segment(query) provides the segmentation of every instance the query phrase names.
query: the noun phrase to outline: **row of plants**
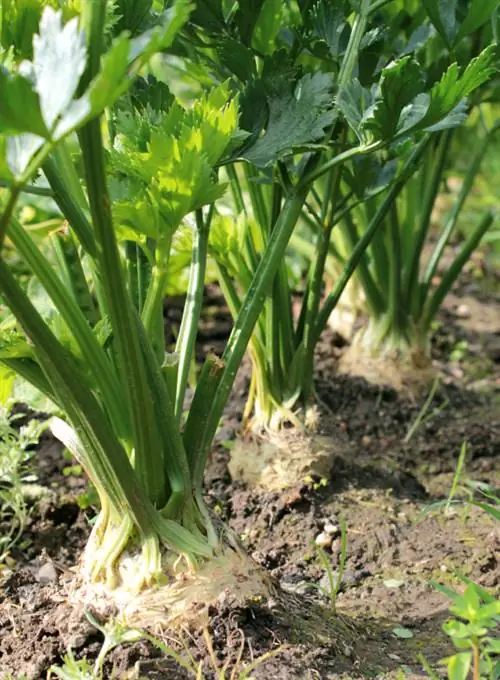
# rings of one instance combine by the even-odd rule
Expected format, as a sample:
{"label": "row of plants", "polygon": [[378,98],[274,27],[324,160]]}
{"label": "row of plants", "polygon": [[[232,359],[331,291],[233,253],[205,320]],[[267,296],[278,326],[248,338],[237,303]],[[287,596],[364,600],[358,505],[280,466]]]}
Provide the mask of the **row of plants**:
{"label": "row of plants", "polygon": [[[97,490],[101,508],[80,567],[81,599],[114,598],[133,620],[145,621],[161,600],[173,616],[185,613],[205,574],[203,597],[208,603],[227,584],[242,597],[269,593],[267,577],[253,570],[231,532],[212,515],[203,498],[203,476],[213,441],[245,351],[251,356],[252,376],[245,420],[260,451],[244,440],[234,470],[265,464],[259,481],[269,475],[279,487],[329,462],[329,444],[315,438],[318,422],[313,383],[315,346],[354,271],[363,288],[378,346],[428,348],[429,324],[454,279],[494,217],[489,212],[458,253],[455,262],[433,292],[429,287],[481,159],[482,145],[422,278],[420,260],[433,206],[449,161],[451,136],[473,110],[495,100],[497,2],[444,3],[379,0],[260,2],[140,2],[84,0],[80,2],[7,3],[1,15],[0,179],[3,187],[0,223],[0,294],[9,314],[3,320],[0,353],[4,381],[17,374],[54,402],[58,415],[49,420],[52,432],[73,454]],[[207,354],[190,400],[186,401],[209,255],[235,324],[223,355]],[[164,300],[174,259],[191,251],[186,302],[175,348],[165,351]],[[63,221],[47,245],[20,221],[20,198],[27,193],[49,197]],[[287,255],[292,235],[308,228],[313,236],[305,239],[310,262],[305,272],[292,268]],[[18,274],[19,258],[42,291],[43,303],[33,297]],[[332,252],[342,264],[329,295],[322,295]],[[347,243],[343,257],[333,238],[338,232]],[[294,303],[296,288],[302,291],[299,311]]]}

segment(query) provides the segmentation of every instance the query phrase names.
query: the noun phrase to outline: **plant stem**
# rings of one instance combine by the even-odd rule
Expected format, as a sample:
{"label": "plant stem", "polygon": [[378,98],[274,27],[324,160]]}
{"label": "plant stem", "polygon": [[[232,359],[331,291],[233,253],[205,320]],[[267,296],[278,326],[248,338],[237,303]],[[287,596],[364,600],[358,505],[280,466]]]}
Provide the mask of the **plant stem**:
{"label": "plant stem", "polygon": [[[254,275],[252,283],[235,322],[234,327],[222,358],[225,364],[224,372],[216,393],[198,453],[200,457],[200,465],[204,465],[224,407],[226,403],[239,366],[262,308],[276,272],[283,257],[292,232],[300,215],[307,192],[304,188],[292,193],[286,200],[278,220],[271,234],[265,251]],[[197,386],[197,390],[203,388],[201,380]]]}
{"label": "plant stem", "polygon": [[[314,329],[319,310],[323,285],[325,267],[330,239],[335,223],[335,205],[341,178],[341,166],[337,165],[330,173],[327,184],[322,209],[322,226],[318,233],[317,238],[315,257],[312,259],[309,278],[310,282],[309,294],[306,301],[307,306],[303,333],[304,351],[302,381],[302,397],[305,402],[309,398],[313,382],[313,375],[314,353],[316,343],[313,341]],[[328,211],[327,206],[331,203],[329,221],[325,224],[326,216]]]}
{"label": "plant stem", "polygon": [[442,233],[434,250],[426,268],[423,278],[424,291],[423,295],[424,301],[426,298],[426,294],[431,284],[445,248],[451,234],[456,225],[459,216],[464,203],[472,188],[474,180],[480,168],[484,156],[488,149],[491,139],[500,127],[500,123],[497,123],[485,136],[478,150],[474,156],[466,174],[458,197],[448,218]]}
{"label": "plant stem", "polygon": [[[111,212],[111,204],[107,186],[100,120],[91,120],[79,133],[90,206],[98,248],[98,257],[102,288],[113,331],[113,344],[116,349],[117,359],[131,419],[135,454],[135,465],[147,494],[153,502],[161,503],[165,493],[164,476],[164,459],[154,412],[150,407],[151,397],[143,354],[139,341],[137,323],[134,317],[134,309],[126,288]],[[89,0],[85,7],[88,13],[87,40],[89,58],[87,71],[82,80],[90,82],[98,71],[103,45],[103,37],[106,3],[98,0]],[[181,486],[185,480],[178,480]]]}
{"label": "plant stem", "polygon": [[338,78],[338,88],[342,87],[348,84],[351,79],[355,64],[358,57],[360,44],[365,31],[370,7],[370,0],[361,0],[360,7],[353,24],[352,30],[343,60],[341,66]]}
{"label": "plant stem", "polygon": [[446,271],[439,285],[434,292],[431,298],[427,300],[421,315],[420,326],[423,332],[428,333],[433,319],[442,302],[465,264],[469,259],[473,251],[479,244],[483,236],[494,221],[494,215],[489,211],[483,218],[480,223],[470,235],[462,246],[452,264]]}
{"label": "plant stem", "polygon": [[314,339],[315,343],[326,326],[329,318],[349,280],[365,253],[374,235],[386,217],[392,205],[408,180],[416,170],[421,158],[429,143],[430,137],[426,136],[419,144],[406,162],[398,178],[396,179],[383,202],[377,210],[372,220],[354,249],[333,289],[326,300],[318,316],[316,324]]}
{"label": "plant stem", "polygon": [[[50,187],[41,187],[33,185],[26,185],[21,188],[21,193],[49,197],[53,197],[54,193]],[[0,179],[0,188],[10,189],[14,186],[12,182],[8,180],[4,180]]]}
{"label": "plant stem", "polygon": [[213,213],[213,207],[211,207],[206,220],[203,219],[202,209],[196,210],[196,227],[193,232],[192,256],[187,296],[180,329],[176,344],[176,351],[179,355],[179,363],[176,394],[175,395],[175,415],[179,424],[181,419],[190,366],[192,360],[203,302],[203,296],[208,247],[210,223]]}
{"label": "plant stem", "polygon": [[54,200],[64,216],[68,221],[82,246],[89,255],[94,258],[97,256],[97,249],[92,227],[88,220],[86,215],[80,204],[76,201],[67,184],[65,177],[61,174],[57,165],[53,159],[48,157],[43,165],[43,171],[49,183],[54,194]]}
{"label": "plant stem", "polygon": [[19,222],[13,219],[8,234],[12,241],[41,284],[70,330],[78,345],[85,361],[103,397],[111,419],[116,431],[120,437],[126,437],[129,431],[126,407],[121,397],[120,383],[104,351],[97,340],[82,312],[69,295],[67,289],[61,285],[60,279]]}
{"label": "plant stem", "polygon": [[397,205],[394,200],[390,209],[389,220],[390,225],[387,251],[389,258],[389,297],[387,314],[391,330],[395,330],[399,334],[403,329],[403,314],[401,294],[401,287],[402,265],[401,257],[400,228],[398,216]]}
{"label": "plant stem", "polygon": [[21,187],[18,185],[14,185],[11,189],[7,203],[7,204],[0,219],[0,257],[5,236],[7,231],[19,196],[21,192]]}
{"label": "plant stem", "polygon": [[408,265],[404,291],[405,309],[411,310],[415,319],[419,318],[422,301],[418,284],[421,254],[430,225],[430,220],[435,201],[439,188],[451,143],[453,130],[445,130],[440,140],[436,156],[433,160],[433,170],[426,184],[426,190],[423,199],[423,206],[415,238],[413,240],[413,244],[410,263]]}
{"label": "plant stem", "polygon": [[58,341],[19,285],[1,257],[0,260],[0,288],[7,303],[36,349],[36,354],[59,404],[63,404],[67,414],[85,447],[85,467],[90,476],[100,483],[99,490],[105,489],[105,494],[115,509],[128,512],[138,529],[146,534],[150,525],[149,512],[152,508],[142,490],[137,484],[135,473],[123,448],[114,435],[108,420],[75,363],[74,359]]}
{"label": "plant stem", "polygon": [[320,177],[336,166],[343,163],[348,160],[357,156],[367,155],[383,148],[384,144],[385,143],[377,141],[370,144],[353,147],[344,151],[320,166],[315,168],[301,178],[297,190],[307,187]]}
{"label": "plant stem", "polygon": [[162,364],[165,347],[165,342],[163,320],[163,304],[167,279],[167,272],[170,253],[171,241],[171,236],[170,234],[157,243],[155,250],[155,264],[152,268],[149,284],[141,315],[142,322],[150,340],[153,345],[158,361]]}

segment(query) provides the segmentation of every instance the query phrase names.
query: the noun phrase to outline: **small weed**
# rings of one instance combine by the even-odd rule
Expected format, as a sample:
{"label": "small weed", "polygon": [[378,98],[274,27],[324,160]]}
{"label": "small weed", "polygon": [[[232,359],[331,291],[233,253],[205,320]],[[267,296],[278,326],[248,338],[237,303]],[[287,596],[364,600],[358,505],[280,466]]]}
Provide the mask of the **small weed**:
{"label": "small weed", "polygon": [[[434,581],[430,581],[434,588],[451,600],[452,604],[449,609],[452,615],[443,626],[443,630],[451,639],[456,649],[456,653],[443,659],[441,663],[446,667],[448,680],[465,680],[470,677],[474,680],[498,680],[500,676],[500,642],[498,634],[500,626],[500,599],[481,586],[462,574],[454,572],[455,577],[466,587],[462,593]],[[484,510],[496,521],[500,521],[500,500],[496,492],[487,485],[473,482],[466,482],[465,489],[469,496],[468,503]],[[467,450],[466,441],[462,446],[449,496],[444,505],[445,513],[449,511],[459,485]],[[423,667],[433,680],[438,678],[426,660],[422,658]],[[482,494],[482,501],[475,500],[474,492]]]}
{"label": "small weed", "polygon": [[433,409],[429,412],[432,402],[440,384],[440,380],[437,376],[433,383],[426,400],[420,411],[408,431],[404,439],[404,443],[408,443],[413,436],[421,426],[436,416],[448,405],[449,401],[445,399],[442,404]]}
{"label": "small weed", "polygon": [[335,612],[337,598],[343,579],[347,557],[347,532],[345,519],[342,516],[340,520],[341,538],[341,542],[339,560],[338,573],[333,572],[331,561],[323,548],[319,546],[315,546],[320,562],[326,573],[328,581],[328,588],[325,590],[328,595],[331,608]]}
{"label": "small weed", "polygon": [[15,426],[15,416],[11,416],[4,408],[0,408],[0,522],[8,527],[0,538],[0,563],[4,561],[12,547],[20,538],[25,527],[29,514],[27,500],[39,495],[40,488],[32,483],[37,480],[30,468],[29,463],[33,455],[33,450],[46,426],[45,423],[34,420],[16,430]]}

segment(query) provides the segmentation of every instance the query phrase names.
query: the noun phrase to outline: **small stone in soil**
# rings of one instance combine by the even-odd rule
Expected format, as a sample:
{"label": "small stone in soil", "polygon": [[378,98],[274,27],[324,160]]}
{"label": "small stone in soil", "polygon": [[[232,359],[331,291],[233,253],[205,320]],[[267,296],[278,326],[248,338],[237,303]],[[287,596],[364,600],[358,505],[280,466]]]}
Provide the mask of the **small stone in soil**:
{"label": "small stone in soil", "polygon": [[330,523],[326,523],[324,526],[324,533],[325,533],[332,537],[338,536],[341,532],[340,528],[338,525]]}
{"label": "small stone in soil", "polygon": [[58,579],[57,572],[52,562],[47,562],[38,569],[35,577],[38,582],[43,585],[51,583],[55,583]]}
{"label": "small stone in soil", "polygon": [[326,531],[317,535],[315,539],[315,544],[319,547],[326,549],[326,548],[330,548],[332,543],[332,535],[328,533]]}
{"label": "small stone in soil", "polygon": [[467,304],[459,304],[455,311],[455,315],[459,318],[469,318],[470,316],[470,310]]}

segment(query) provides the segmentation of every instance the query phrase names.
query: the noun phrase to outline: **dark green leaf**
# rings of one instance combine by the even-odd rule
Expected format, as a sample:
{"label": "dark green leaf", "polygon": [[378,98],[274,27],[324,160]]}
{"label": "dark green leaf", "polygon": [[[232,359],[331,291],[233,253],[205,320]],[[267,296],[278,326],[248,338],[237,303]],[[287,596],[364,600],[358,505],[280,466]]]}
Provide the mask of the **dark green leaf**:
{"label": "dark green leaf", "polygon": [[346,19],[348,15],[345,8],[345,3],[336,4],[326,0],[319,0],[312,9],[310,15],[310,20],[313,34],[328,45],[329,51],[333,57],[337,57],[343,54],[348,44],[350,33],[350,26]]}
{"label": "dark green leaf", "polygon": [[450,66],[439,82],[435,84],[431,90],[429,108],[421,123],[421,127],[429,127],[436,124],[455,109],[465,97],[469,96],[473,91],[488,81],[495,70],[492,65],[496,47],[492,45],[487,48],[477,57],[471,61],[460,76],[458,64],[454,63]]}
{"label": "dark green leaf", "polygon": [[210,33],[220,33],[224,31],[225,25],[224,15],[222,5],[222,0],[204,0],[201,2],[197,2],[191,16],[191,22],[196,25],[202,27]]}
{"label": "dark green leaf", "polygon": [[234,21],[238,29],[239,35],[241,40],[245,45],[250,46],[254,28],[259,18],[260,13],[264,4],[265,0],[246,0],[243,2],[238,2],[239,7],[234,17]]}
{"label": "dark green leaf", "polygon": [[116,10],[120,17],[116,25],[118,33],[124,30],[130,31],[133,35],[138,30],[146,17],[152,6],[152,0],[117,0],[116,5]]}
{"label": "dark green leaf", "polygon": [[398,129],[398,123],[403,109],[413,101],[417,95],[421,93],[424,87],[424,81],[419,66],[412,57],[408,56],[388,65],[382,72],[380,82],[381,100],[376,103],[372,120],[368,121],[366,127],[375,130],[379,139],[391,139]]}
{"label": "dark green leaf", "polygon": [[240,42],[231,38],[227,38],[220,43],[217,47],[217,52],[222,65],[226,67],[231,73],[235,74],[240,81],[245,82],[249,81],[256,74],[254,58],[252,51]]}
{"label": "dark green leaf", "polygon": [[429,17],[435,28],[448,47],[451,47],[458,33],[459,27],[456,20],[456,13],[458,0],[423,0],[423,4]]}
{"label": "dark green leaf", "polygon": [[45,137],[49,136],[47,128],[42,117],[38,97],[29,80],[21,75],[9,75],[6,70],[0,67],[0,132],[7,135],[19,134],[27,132]]}
{"label": "dark green leaf", "polygon": [[363,125],[365,120],[368,116],[372,115],[373,107],[375,100],[374,93],[361,85],[357,79],[353,79],[349,84],[339,89],[336,99],[336,105],[361,142],[366,141],[366,137],[363,132]]}
{"label": "dark green leaf", "polygon": [[268,97],[269,115],[265,133],[256,143],[243,153],[242,157],[260,167],[265,167],[290,154],[298,147],[317,141],[323,137],[327,128],[333,123],[334,117],[332,102],[332,79],[329,74],[317,73],[313,75],[305,75],[293,88],[285,81],[281,80],[275,92]]}
{"label": "dark green leaf", "polygon": [[490,20],[494,12],[499,6],[499,0],[472,0],[469,4],[469,9],[467,14],[460,26],[457,37],[457,42],[463,37],[475,31],[488,21]]}

